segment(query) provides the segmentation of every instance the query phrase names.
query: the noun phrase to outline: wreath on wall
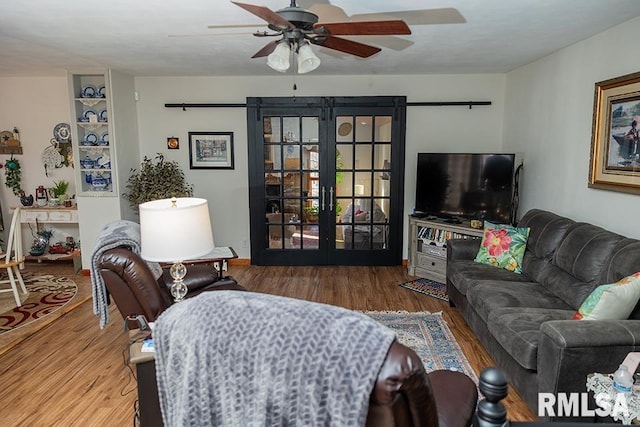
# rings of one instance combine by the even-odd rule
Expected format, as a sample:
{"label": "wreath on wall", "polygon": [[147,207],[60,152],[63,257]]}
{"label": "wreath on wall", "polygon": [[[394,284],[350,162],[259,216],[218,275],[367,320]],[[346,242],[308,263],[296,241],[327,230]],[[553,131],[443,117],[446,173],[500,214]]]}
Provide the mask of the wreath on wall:
{"label": "wreath on wall", "polygon": [[10,188],[11,188],[14,195],[19,196],[21,193],[21,169],[19,161],[12,156],[12,157],[5,162],[5,185]]}

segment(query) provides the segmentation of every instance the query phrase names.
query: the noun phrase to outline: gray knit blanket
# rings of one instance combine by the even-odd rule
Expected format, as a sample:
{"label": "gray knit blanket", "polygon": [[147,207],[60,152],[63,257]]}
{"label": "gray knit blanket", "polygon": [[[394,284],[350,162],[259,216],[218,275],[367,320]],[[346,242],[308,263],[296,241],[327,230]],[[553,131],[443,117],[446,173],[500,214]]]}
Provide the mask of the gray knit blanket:
{"label": "gray knit blanket", "polygon": [[[141,249],[140,242],[141,238],[140,233],[140,225],[134,222],[125,220],[118,220],[106,224],[98,234],[95,247],[92,255],[91,262],[90,274],[92,285],[93,307],[93,312],[99,319],[100,330],[108,323],[109,319],[108,296],[107,290],[98,267],[98,262],[102,254],[106,251],[124,245],[129,246],[134,253],[139,254]],[[146,262],[157,280],[163,272],[162,271],[159,264],[156,263]]]}
{"label": "gray knit blanket", "polygon": [[164,425],[175,427],[193,426],[365,426],[370,398],[377,376],[395,336],[392,331],[363,314],[332,306],[265,294],[233,291],[216,291],[204,293],[171,306],[156,321],[153,334],[156,350],[156,376]]}

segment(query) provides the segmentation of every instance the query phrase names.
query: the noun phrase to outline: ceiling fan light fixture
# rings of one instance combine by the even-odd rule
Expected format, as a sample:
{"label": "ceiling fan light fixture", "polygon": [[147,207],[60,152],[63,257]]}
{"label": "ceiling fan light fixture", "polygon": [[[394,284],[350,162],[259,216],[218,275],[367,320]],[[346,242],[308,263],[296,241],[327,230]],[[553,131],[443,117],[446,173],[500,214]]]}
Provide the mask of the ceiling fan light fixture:
{"label": "ceiling fan light fixture", "polygon": [[290,65],[290,56],[291,48],[287,42],[282,42],[278,44],[273,52],[267,56],[267,65],[271,68],[275,70],[280,72],[284,72],[289,69]]}
{"label": "ceiling fan light fixture", "polygon": [[316,56],[311,47],[307,42],[299,47],[298,52],[298,74],[304,74],[314,70],[319,67],[320,63],[321,63],[320,59]]}

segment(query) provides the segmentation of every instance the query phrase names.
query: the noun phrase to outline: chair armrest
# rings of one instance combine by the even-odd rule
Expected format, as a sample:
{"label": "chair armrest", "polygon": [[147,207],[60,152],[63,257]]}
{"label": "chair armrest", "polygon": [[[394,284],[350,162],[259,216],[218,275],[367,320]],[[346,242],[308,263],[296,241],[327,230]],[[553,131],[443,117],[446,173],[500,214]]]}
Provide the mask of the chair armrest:
{"label": "chair armrest", "polygon": [[[216,270],[209,264],[187,264],[187,274],[183,280],[188,289],[189,292],[195,291],[209,285],[219,279],[219,276]],[[158,281],[161,286],[165,286],[166,289],[170,289],[173,282],[173,279],[170,274],[169,268],[163,269],[163,273],[161,277]]]}
{"label": "chair armrest", "polygon": [[594,372],[607,373],[613,373],[629,352],[640,351],[640,320],[603,320],[599,321],[587,320],[580,321],[572,320],[555,320],[542,323],[540,331],[540,339],[538,349],[538,391],[551,393],[564,392],[585,392],[585,388],[587,375]]}
{"label": "chair armrest", "polygon": [[404,424],[418,426],[437,425],[437,414],[432,389],[422,363],[414,351],[394,340],[390,348],[384,363],[379,372],[371,397],[366,426],[371,427],[392,425],[390,421],[399,420],[407,420]]}
{"label": "chair armrest", "polygon": [[451,239],[447,241],[447,261],[466,260],[471,260],[475,259],[481,244],[481,239]]}

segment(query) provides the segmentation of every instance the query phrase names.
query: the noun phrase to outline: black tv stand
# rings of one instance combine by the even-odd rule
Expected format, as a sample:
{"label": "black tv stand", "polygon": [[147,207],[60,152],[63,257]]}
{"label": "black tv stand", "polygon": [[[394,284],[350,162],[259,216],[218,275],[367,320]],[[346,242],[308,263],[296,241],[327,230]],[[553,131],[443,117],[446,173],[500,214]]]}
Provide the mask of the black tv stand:
{"label": "black tv stand", "polygon": [[463,221],[457,218],[446,218],[442,220],[443,222],[451,224],[462,224],[463,222]]}
{"label": "black tv stand", "polygon": [[412,217],[422,219],[426,218],[433,217],[432,215],[426,213],[420,212],[415,212],[411,214]]}

